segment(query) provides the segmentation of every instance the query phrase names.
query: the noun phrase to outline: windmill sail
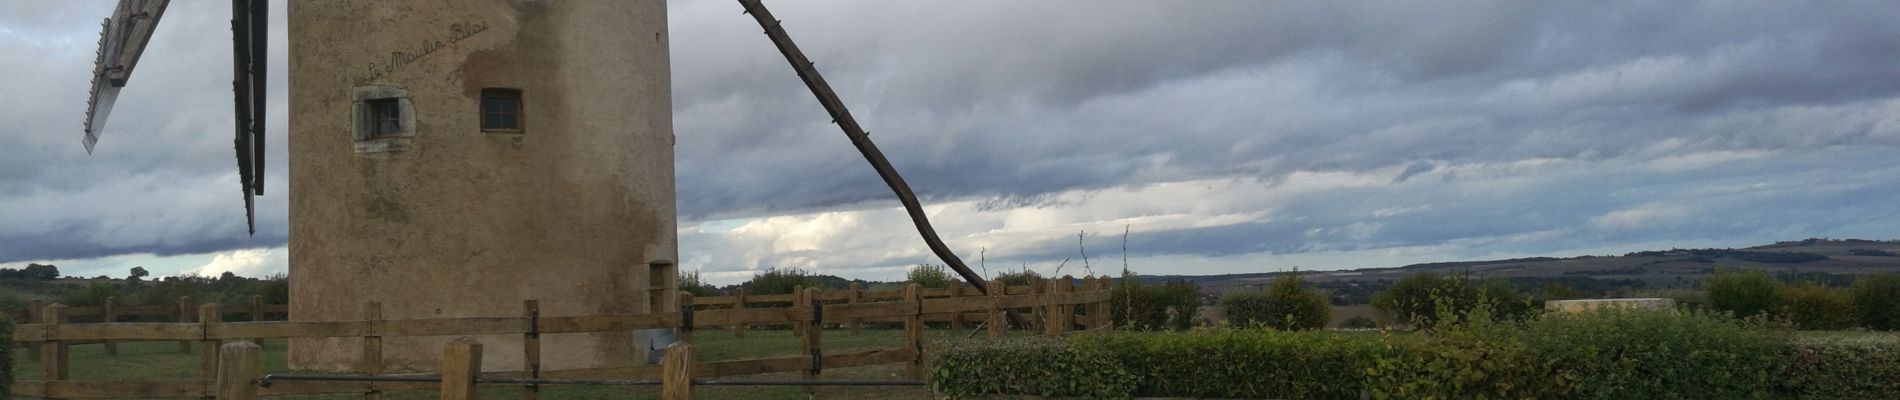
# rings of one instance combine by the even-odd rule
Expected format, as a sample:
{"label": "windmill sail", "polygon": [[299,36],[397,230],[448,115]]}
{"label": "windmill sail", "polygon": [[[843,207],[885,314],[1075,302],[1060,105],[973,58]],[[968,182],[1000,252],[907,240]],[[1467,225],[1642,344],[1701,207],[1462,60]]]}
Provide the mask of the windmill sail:
{"label": "windmill sail", "polygon": [[104,20],[95,61],[95,67],[88,102],[84,135],[82,142],[88,154],[92,153],[121,88],[126,84],[170,0],[121,0],[111,17]]}
{"label": "windmill sail", "polygon": [[232,23],[234,56],[235,136],[234,143],[245,205],[247,228],[253,235],[255,231],[254,197],[262,195],[264,186],[266,99],[267,80],[268,2],[263,0],[233,0],[233,18]]}

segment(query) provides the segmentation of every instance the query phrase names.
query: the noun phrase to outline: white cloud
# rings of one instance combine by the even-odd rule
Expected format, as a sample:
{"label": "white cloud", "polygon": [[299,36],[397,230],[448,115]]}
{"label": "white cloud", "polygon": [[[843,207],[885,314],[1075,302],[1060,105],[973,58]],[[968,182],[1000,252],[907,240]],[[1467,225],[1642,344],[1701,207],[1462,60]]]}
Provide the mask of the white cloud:
{"label": "white cloud", "polygon": [[287,247],[273,248],[243,249],[214,253],[210,261],[192,271],[187,271],[188,274],[215,277],[227,272],[246,277],[260,277],[287,272]]}

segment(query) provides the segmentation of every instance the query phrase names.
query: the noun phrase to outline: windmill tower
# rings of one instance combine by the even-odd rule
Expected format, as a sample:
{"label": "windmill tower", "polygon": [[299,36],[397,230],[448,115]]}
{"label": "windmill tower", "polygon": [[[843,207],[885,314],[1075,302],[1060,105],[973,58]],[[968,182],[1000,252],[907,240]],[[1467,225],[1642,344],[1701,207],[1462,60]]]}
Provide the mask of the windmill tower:
{"label": "windmill tower", "polygon": [[[380,302],[382,319],[520,316],[524,299],[536,299],[544,316],[630,314],[673,309],[677,256],[668,44],[665,1],[381,0],[377,1],[289,1],[289,141],[291,318],[295,320],[362,320],[365,301]],[[544,369],[627,365],[641,359],[644,343],[624,334],[551,335],[542,339]],[[301,368],[339,369],[353,366],[362,347],[347,339],[293,341],[289,361]],[[430,368],[447,338],[384,338],[385,371]],[[520,370],[519,338],[475,338],[490,346],[484,369]]]}

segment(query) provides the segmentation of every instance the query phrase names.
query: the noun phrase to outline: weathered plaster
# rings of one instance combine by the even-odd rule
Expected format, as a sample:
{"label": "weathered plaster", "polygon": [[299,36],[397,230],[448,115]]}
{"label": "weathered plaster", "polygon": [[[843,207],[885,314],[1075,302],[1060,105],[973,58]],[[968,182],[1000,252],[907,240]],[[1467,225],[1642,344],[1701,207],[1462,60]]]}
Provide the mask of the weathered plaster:
{"label": "weathered plaster", "polygon": [[[658,297],[669,300],[673,269],[658,270],[661,282],[649,282],[649,261],[677,259],[669,69],[664,1],[388,0],[291,0],[288,7],[290,52],[290,259],[292,320],[358,320],[365,301],[381,301],[385,319],[522,315],[522,300],[538,298],[543,316],[642,313],[675,305],[649,303],[649,286],[669,288]],[[544,369],[628,365],[641,355],[630,334],[572,334],[543,336]],[[410,137],[361,141],[356,134],[356,99],[379,93],[401,93],[408,101]],[[487,87],[517,88],[523,92],[523,120],[533,122],[524,134],[482,134],[479,124],[480,89]],[[293,340],[289,361],[298,368],[344,369],[356,366],[360,339]],[[448,338],[383,338],[386,370],[430,370]],[[519,335],[476,336],[485,345],[484,370],[517,370],[522,367]]]}

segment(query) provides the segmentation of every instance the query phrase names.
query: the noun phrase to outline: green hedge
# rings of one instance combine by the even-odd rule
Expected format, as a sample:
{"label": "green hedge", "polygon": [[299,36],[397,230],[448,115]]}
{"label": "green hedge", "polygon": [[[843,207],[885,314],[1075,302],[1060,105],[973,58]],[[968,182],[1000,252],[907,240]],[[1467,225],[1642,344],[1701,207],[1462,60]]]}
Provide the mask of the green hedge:
{"label": "green hedge", "polygon": [[1784,333],[1720,314],[1606,310],[1581,314],[1548,314],[1524,323],[1446,325],[1434,333],[1396,334],[1203,329],[1186,332],[1116,332],[1072,337],[1066,341],[1011,342],[950,348],[932,365],[931,385],[951,397],[1008,394],[1050,396],[1109,397],[1135,396],[1318,399],[1357,398],[1363,394],[1382,399],[1442,398],[1683,399],[1900,399],[1900,336],[1856,336],[1852,339],[1792,340]]}
{"label": "green hedge", "polygon": [[1069,345],[1060,339],[1042,339],[1031,338],[982,343],[953,345],[933,360],[928,379],[932,390],[954,398],[983,397],[997,395],[1027,395],[1052,397],[1125,398],[1130,393],[1134,378],[1108,355],[1099,351]]}
{"label": "green hedge", "polygon": [[1381,348],[1377,334],[1337,335],[1320,332],[1289,332],[1258,330],[1206,329],[1179,333],[1151,332],[1077,336],[1072,340],[1076,347],[1111,354],[1121,367],[1132,373],[1135,378],[1132,395],[1231,398],[1356,398],[1361,386],[1360,373]]}
{"label": "green hedge", "polygon": [[[13,328],[13,322],[8,318],[0,318],[0,349],[10,349],[6,351],[0,351],[0,394],[10,393],[14,379],[12,353],[13,344],[11,339]],[[37,348],[30,348],[26,351],[37,351]]]}

